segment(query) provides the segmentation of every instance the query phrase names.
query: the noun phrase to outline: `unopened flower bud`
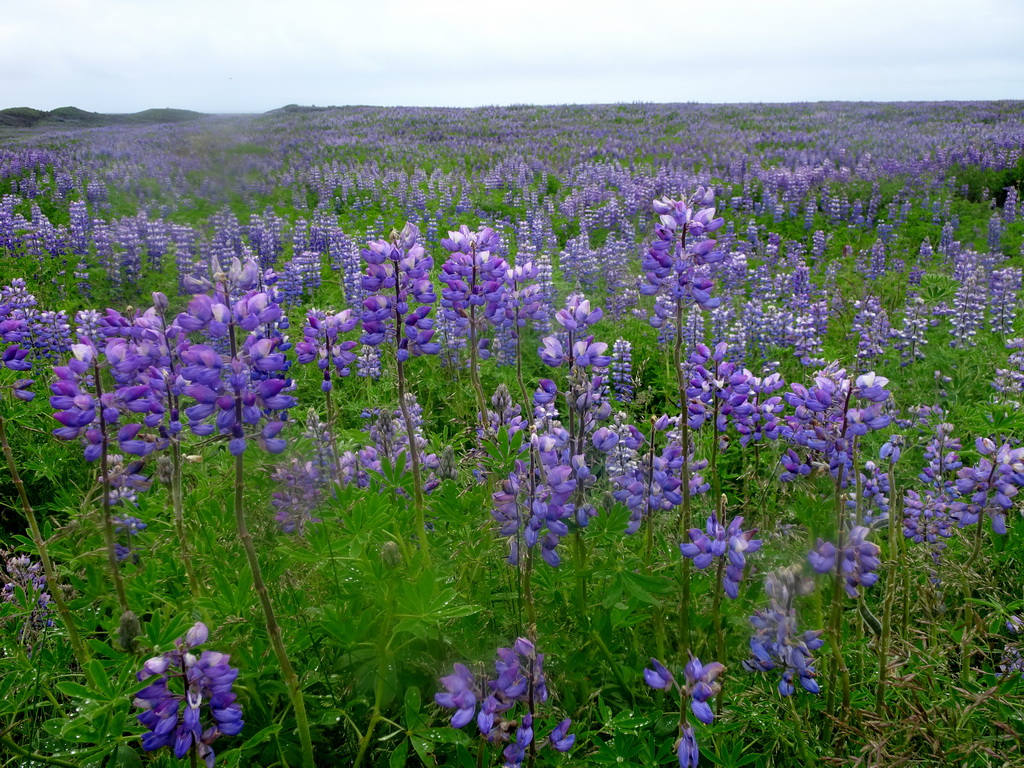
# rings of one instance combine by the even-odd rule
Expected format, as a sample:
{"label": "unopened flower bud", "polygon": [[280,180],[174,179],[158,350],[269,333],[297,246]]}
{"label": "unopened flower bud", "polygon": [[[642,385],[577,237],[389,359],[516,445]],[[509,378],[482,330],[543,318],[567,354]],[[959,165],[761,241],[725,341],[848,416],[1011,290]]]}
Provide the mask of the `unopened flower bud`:
{"label": "unopened flower bud", "polygon": [[137,639],[141,634],[141,626],[136,614],[129,610],[124,612],[121,616],[117,635],[118,643],[123,651],[133,654],[136,650],[136,643]]}
{"label": "unopened flower bud", "polygon": [[169,302],[167,296],[161,292],[152,292],[153,305],[161,313],[166,311],[169,307]]}
{"label": "unopened flower bud", "polygon": [[170,485],[172,478],[172,465],[171,460],[167,455],[162,455],[157,458],[155,475],[158,482],[164,485]]}
{"label": "unopened flower bud", "polygon": [[394,541],[386,541],[382,547],[381,552],[381,558],[384,564],[390,568],[395,568],[402,563],[402,556],[399,547]]}
{"label": "unopened flower bud", "polygon": [[439,466],[437,472],[438,477],[442,479],[456,479],[457,475],[457,467],[454,449],[450,446],[445,446],[443,449],[439,458]]}

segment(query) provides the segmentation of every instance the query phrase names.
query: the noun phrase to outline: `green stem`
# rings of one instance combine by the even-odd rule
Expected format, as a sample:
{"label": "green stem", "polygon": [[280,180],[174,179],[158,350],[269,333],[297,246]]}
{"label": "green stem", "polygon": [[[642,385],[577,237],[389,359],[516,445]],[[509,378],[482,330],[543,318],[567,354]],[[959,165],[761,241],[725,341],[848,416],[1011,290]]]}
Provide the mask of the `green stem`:
{"label": "green stem", "polygon": [[636,701],[634,692],[632,687],[628,685],[623,675],[621,663],[616,660],[599,632],[592,630],[591,637],[603,657],[611,670],[616,682],[629,699],[632,707],[636,708]]}
{"label": "green stem", "polygon": [[537,636],[536,610],[532,588],[533,556],[533,548],[527,546],[525,552],[520,555],[525,557],[525,563],[522,574],[523,578],[522,589],[526,612],[527,620],[527,625],[526,630],[528,639],[535,643]]}
{"label": "green stem", "polygon": [[590,626],[587,604],[587,595],[585,569],[586,565],[586,550],[582,535],[581,529],[577,528],[574,534],[574,544],[575,548],[574,569],[580,625],[583,630],[588,630]]}
{"label": "green stem", "polygon": [[66,602],[36,516],[27,495],[24,484],[16,465],[6,432],[6,420],[0,414],[0,441],[7,464],[21,501],[23,511],[29,524],[32,537],[42,563],[47,582],[49,592],[56,606],[57,611],[67,631],[74,655],[78,664],[91,684],[93,684],[87,663],[90,656],[79,635],[71,613]]}
{"label": "green stem", "polygon": [[[325,401],[327,421],[327,432],[330,452],[338,482],[341,482],[341,472],[342,468],[341,459],[337,449],[337,443],[335,438],[336,430],[335,415],[331,391],[329,388],[325,393]],[[329,338],[327,344],[328,359],[330,360],[332,354]]]}
{"label": "green stem", "polygon": [[[469,340],[470,354],[470,377],[476,400],[477,408],[477,421],[486,436],[490,431],[490,425],[487,416],[486,402],[479,376],[478,361],[476,315],[476,305],[471,302],[469,309]],[[473,262],[470,286],[471,291],[476,288],[477,278],[477,269],[475,249],[475,244],[471,248],[471,257]]]}
{"label": "green stem", "polygon": [[9,736],[5,734],[0,737],[0,742],[9,748],[14,753],[28,759],[31,763],[36,761],[48,765],[60,766],[66,768],[80,768],[80,763],[76,762],[71,762],[33,752],[20,746]]}
{"label": "green stem", "polygon": [[[826,708],[826,712],[832,712],[835,700],[835,684],[837,676],[841,681],[843,695],[842,704],[842,714],[848,713],[850,701],[850,675],[841,651],[841,624],[843,593],[842,551],[845,540],[845,527],[843,523],[842,482],[845,467],[841,465],[836,479],[834,500],[837,531],[837,552],[832,597],[831,615],[829,625],[829,641],[833,662],[830,672]],[[830,738],[832,725],[831,720],[826,729],[826,739]]]}
{"label": "green stem", "polygon": [[202,596],[201,588],[194,569],[184,523],[182,487],[182,471],[181,448],[180,443],[177,437],[172,437],[171,444],[171,493],[175,527],[181,554],[193,598],[197,599]]}
{"label": "green stem", "polygon": [[[727,667],[726,650],[726,638],[722,621],[721,608],[726,562],[726,557],[719,557],[716,578],[716,584],[713,601],[712,612],[717,644],[715,660]],[[723,704],[726,675],[724,674],[719,677],[720,690],[716,696],[716,715],[721,715]],[[723,494],[718,497],[718,513],[719,525],[726,527],[726,498]]]}
{"label": "green stem", "polygon": [[653,529],[655,520],[650,501],[653,494],[653,479],[655,452],[655,443],[656,431],[654,427],[655,420],[652,416],[651,423],[650,442],[645,493],[642,502],[644,506],[642,513],[646,518],[646,543],[644,567],[646,575],[650,575],[652,566],[654,539]]}
{"label": "green stem", "polygon": [[406,428],[407,444],[413,478],[416,533],[416,537],[421,543],[421,550],[427,565],[431,566],[431,558],[429,542],[426,533],[426,526],[418,447],[416,443],[415,426],[406,399],[406,385],[403,361],[396,360],[397,382],[400,408]]}
{"label": "green stem", "polygon": [[790,709],[796,725],[795,729],[795,738],[801,759],[801,765],[806,766],[810,766],[814,764],[810,758],[803,734],[804,729],[806,726],[804,719],[797,710],[794,695],[784,697],[789,701]]}
{"label": "green stem", "polygon": [[[683,309],[681,301],[676,301],[676,330],[673,351],[673,364],[675,369],[680,410],[679,421],[682,449],[681,481],[682,503],[679,515],[676,522],[675,539],[677,543],[681,540],[682,532],[691,528],[690,469],[690,442],[688,421],[686,383],[682,363],[682,335]],[[685,662],[689,655],[691,644],[689,615],[691,598],[691,560],[682,557],[681,570],[681,586],[679,608],[679,624],[680,658]],[[684,225],[682,236],[684,241],[686,229]]]}
{"label": "green stem", "polygon": [[234,510],[237,529],[253,576],[254,589],[257,593],[264,614],[267,631],[270,637],[273,649],[277,657],[295,714],[297,731],[300,739],[304,766],[310,768],[314,765],[311,738],[303,697],[297,676],[288,656],[266,585],[263,579],[256,551],[245,519],[243,495],[244,481],[243,455],[239,454],[235,459],[235,481]]}
{"label": "green stem", "polygon": [[374,730],[377,724],[380,720],[380,716],[375,713],[372,717],[362,738],[359,744],[359,749],[354,764],[354,768],[359,768],[366,753]]}
{"label": "green stem", "polygon": [[103,390],[98,360],[94,359],[93,367],[100,425],[101,441],[101,463],[100,470],[102,510],[102,523],[109,571],[115,587],[122,614],[129,610],[125,589],[116,554],[116,548],[109,495],[110,489],[108,458],[109,453],[107,427],[102,402]]}
{"label": "green stem", "polygon": [[896,588],[895,582],[898,566],[898,556],[899,544],[896,534],[897,519],[902,518],[900,499],[896,491],[894,466],[891,462],[889,469],[891,506],[888,522],[888,546],[889,570],[886,581],[881,634],[879,641],[879,670],[875,704],[876,712],[880,718],[883,713],[887,681],[889,646],[890,648],[893,605]]}
{"label": "green stem", "polygon": [[[258,558],[244,514],[244,466],[243,453],[239,453],[235,458],[234,499],[234,511],[236,526],[253,578],[253,585],[259,599],[265,620],[266,628],[279,664],[294,712],[301,747],[304,768],[313,768],[314,764],[311,736],[304,702],[298,678],[290,661],[262,573]],[[242,392],[237,388],[234,394],[235,424],[240,428],[242,424]],[[229,336],[231,359],[237,359],[237,346],[234,322],[229,324]]]}

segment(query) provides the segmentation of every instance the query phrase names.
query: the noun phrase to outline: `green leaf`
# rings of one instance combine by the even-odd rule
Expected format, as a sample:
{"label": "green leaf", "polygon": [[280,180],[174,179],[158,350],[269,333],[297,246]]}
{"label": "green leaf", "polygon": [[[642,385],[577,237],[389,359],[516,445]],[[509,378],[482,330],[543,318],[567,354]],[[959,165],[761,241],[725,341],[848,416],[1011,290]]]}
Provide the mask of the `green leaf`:
{"label": "green leaf", "polygon": [[117,768],[134,768],[142,766],[142,762],[140,757],[133,749],[126,745],[122,744],[116,748],[115,757]]}
{"label": "green leaf", "polygon": [[56,684],[56,688],[62,693],[70,698],[79,699],[96,699],[95,693],[85,686],[71,681],[63,681]]}
{"label": "green leaf", "polygon": [[409,740],[420,759],[424,764],[432,768],[436,765],[432,751],[432,744],[424,739],[414,735],[410,735]]}
{"label": "green leaf", "polygon": [[409,744],[409,740],[403,740],[390,755],[389,760],[389,764],[390,768],[404,768],[407,763]]}
{"label": "green leaf", "polygon": [[422,704],[420,690],[415,686],[410,686],[406,691],[404,700],[405,718],[405,724],[408,730],[416,730],[423,724],[423,717],[421,713],[421,706]]}
{"label": "green leaf", "polygon": [[266,741],[271,736],[279,732],[282,727],[278,722],[262,729],[244,742],[240,748],[242,751],[252,749]]}

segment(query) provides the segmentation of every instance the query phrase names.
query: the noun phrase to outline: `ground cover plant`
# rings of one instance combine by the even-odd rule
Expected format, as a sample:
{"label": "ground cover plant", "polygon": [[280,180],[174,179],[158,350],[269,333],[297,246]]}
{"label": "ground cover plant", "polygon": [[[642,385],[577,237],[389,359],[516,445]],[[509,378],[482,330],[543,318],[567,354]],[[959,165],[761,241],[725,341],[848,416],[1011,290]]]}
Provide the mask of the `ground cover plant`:
{"label": "ground cover plant", "polygon": [[1024,244],[1018,200],[1024,180],[1024,113],[1017,102],[924,104],[646,105],[456,109],[290,109],[269,115],[11,134],[0,147],[0,524],[0,752],[6,765],[517,766],[1022,765],[1023,526],[1017,492],[1024,483],[1024,329],[1019,318]]}

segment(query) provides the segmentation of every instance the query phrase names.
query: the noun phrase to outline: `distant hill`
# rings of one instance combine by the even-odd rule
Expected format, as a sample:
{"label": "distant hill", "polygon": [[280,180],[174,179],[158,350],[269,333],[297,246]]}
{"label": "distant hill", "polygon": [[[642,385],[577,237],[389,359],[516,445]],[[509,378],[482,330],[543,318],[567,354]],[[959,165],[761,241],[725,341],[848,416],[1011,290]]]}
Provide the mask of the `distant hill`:
{"label": "distant hill", "polygon": [[0,126],[12,128],[63,127],[94,127],[98,126],[170,123],[189,121],[205,117],[204,113],[180,109],[151,109],[131,114],[109,114],[89,112],[78,108],[69,106],[47,111],[43,111],[26,107],[17,107],[0,110]]}
{"label": "distant hill", "polygon": [[277,114],[299,114],[321,112],[336,108],[332,107],[310,106],[294,104],[290,104],[283,107],[268,111],[266,114],[272,115]]}

